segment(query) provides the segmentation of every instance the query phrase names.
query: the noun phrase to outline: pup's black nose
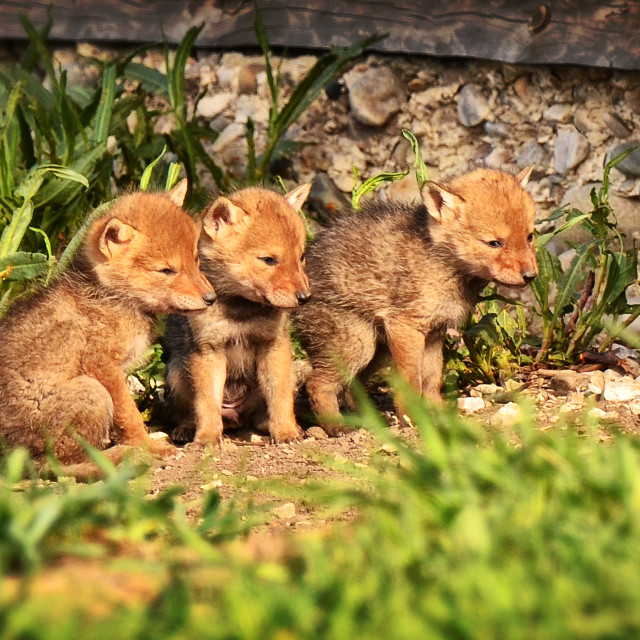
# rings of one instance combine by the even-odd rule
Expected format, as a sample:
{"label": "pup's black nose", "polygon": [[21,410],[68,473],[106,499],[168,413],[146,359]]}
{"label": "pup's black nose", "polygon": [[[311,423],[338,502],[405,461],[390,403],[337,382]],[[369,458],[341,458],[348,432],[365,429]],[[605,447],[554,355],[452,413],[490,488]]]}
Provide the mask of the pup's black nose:
{"label": "pup's black nose", "polygon": [[300,292],[296,292],[296,298],[299,304],[302,305],[306,303],[310,300],[312,294],[308,291],[298,291]]}
{"label": "pup's black nose", "polygon": [[216,292],[215,294],[214,290],[203,295],[203,299],[206,304],[209,305],[213,304],[216,301],[217,297]]}
{"label": "pup's black nose", "polygon": [[535,271],[532,271],[528,272],[522,273],[522,276],[525,282],[528,283],[532,282],[537,276],[537,272]]}

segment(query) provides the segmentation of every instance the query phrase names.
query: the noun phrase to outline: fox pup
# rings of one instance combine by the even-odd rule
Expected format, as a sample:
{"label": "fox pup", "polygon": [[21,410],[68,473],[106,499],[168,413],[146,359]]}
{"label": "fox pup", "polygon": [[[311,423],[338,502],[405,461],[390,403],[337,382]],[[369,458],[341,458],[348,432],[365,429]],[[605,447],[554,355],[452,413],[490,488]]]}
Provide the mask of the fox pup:
{"label": "fox pup", "polygon": [[[339,415],[339,396],[348,382],[372,362],[379,346],[387,346],[398,371],[419,394],[439,400],[443,365],[443,344],[447,328],[462,325],[488,281],[512,287],[523,287],[537,276],[534,242],[534,203],[525,190],[532,167],[514,177],[500,171],[480,169],[441,185],[431,181],[422,185],[422,206],[399,204],[372,204],[361,212],[342,218],[324,232],[308,252],[307,267],[314,295],[311,303],[295,313],[294,321],[314,368],[305,382],[312,410],[321,420]],[[338,435],[343,428],[327,423],[324,427],[330,435]]]}
{"label": "fox pup", "polygon": [[[107,211],[90,224],[82,243],[68,268],[62,272],[50,287],[16,303],[0,322],[0,438],[7,447],[26,446],[40,467],[44,464],[48,447],[62,464],[77,463],[85,459],[84,450],[73,435],[78,435],[95,448],[104,449],[113,437],[125,445],[142,445],[157,453],[167,453],[168,446],[149,440],[143,420],[127,388],[125,372],[138,363],[148,348],[155,314],[190,312],[204,309],[215,300],[214,291],[199,269],[197,252],[198,230],[194,221],[180,208],[186,191],[186,180],[167,194],[134,193],[118,198]],[[122,447],[115,447],[105,452],[117,463],[122,455]]]}
{"label": "fox pup", "polygon": [[199,247],[202,270],[217,290],[218,303],[199,316],[169,318],[164,344],[168,356],[166,382],[168,407],[176,427],[172,437],[177,441],[186,441],[195,434],[195,441],[201,445],[220,444],[223,431],[223,420],[227,425],[252,420],[258,428],[267,429],[274,442],[287,442],[303,435],[294,418],[292,365],[288,325],[290,311],[310,299],[309,283],[305,271],[305,228],[298,211],[308,196],[311,184],[303,184],[284,196],[259,188],[244,189],[228,197],[219,197],[203,213]]}

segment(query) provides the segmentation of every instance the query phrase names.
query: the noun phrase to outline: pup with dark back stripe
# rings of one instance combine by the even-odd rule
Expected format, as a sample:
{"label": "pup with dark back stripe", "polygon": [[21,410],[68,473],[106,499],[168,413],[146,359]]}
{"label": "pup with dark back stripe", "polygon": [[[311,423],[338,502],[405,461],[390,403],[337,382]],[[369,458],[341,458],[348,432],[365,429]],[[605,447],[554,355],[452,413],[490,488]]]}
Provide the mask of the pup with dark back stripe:
{"label": "pup with dark back stripe", "polygon": [[525,190],[531,168],[514,177],[496,170],[479,169],[443,184],[427,181],[422,188],[422,205],[372,203],[362,211],[338,219],[308,251],[307,268],[314,296],[310,302],[295,313],[294,321],[314,368],[305,383],[313,412],[322,419],[324,429],[333,436],[343,430],[330,419],[339,415],[340,395],[350,380],[369,365],[381,346],[389,349],[399,373],[421,395],[439,400],[442,376],[445,330],[463,324],[487,283],[493,282],[512,287],[524,287],[537,276],[534,240],[534,203]]}

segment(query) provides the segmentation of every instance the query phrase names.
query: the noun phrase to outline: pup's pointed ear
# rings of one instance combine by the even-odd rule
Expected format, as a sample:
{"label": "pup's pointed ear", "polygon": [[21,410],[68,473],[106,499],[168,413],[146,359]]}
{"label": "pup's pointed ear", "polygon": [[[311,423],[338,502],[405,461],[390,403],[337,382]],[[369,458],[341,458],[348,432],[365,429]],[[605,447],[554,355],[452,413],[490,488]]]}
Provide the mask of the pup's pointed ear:
{"label": "pup's pointed ear", "polygon": [[311,183],[307,183],[300,185],[285,195],[284,197],[288,204],[296,211],[300,209],[308,197],[311,187]]}
{"label": "pup's pointed ear", "polygon": [[535,165],[531,165],[524,169],[516,175],[516,178],[520,184],[522,188],[526,187],[529,181],[531,175]]}
{"label": "pup's pointed ear", "polygon": [[430,216],[439,222],[443,222],[444,218],[452,216],[457,218],[457,209],[464,203],[464,199],[440,185],[432,181],[428,181],[424,183],[421,191],[422,199]]}
{"label": "pup's pointed ear", "polygon": [[98,246],[101,253],[109,259],[125,252],[131,242],[138,233],[135,228],[114,217],[107,224],[101,234],[99,239]]}
{"label": "pup's pointed ear", "polygon": [[183,204],[187,193],[188,187],[188,182],[187,178],[184,178],[174,186],[167,194],[170,199],[176,206],[181,207]]}
{"label": "pup's pointed ear", "polygon": [[223,226],[234,226],[241,222],[248,214],[241,208],[232,203],[230,200],[224,197],[219,197],[205,210],[202,218],[203,230],[214,240]]}

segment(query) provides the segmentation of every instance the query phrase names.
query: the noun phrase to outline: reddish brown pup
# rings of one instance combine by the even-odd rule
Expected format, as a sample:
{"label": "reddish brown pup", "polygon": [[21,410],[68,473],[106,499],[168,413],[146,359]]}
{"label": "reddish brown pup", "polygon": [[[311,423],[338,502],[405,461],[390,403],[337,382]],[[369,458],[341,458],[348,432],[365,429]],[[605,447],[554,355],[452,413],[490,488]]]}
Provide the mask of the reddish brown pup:
{"label": "reddish brown pup", "polygon": [[294,417],[292,361],[288,327],[291,311],[309,300],[311,294],[305,270],[305,227],[298,211],[309,193],[310,185],[305,183],[284,196],[259,188],[244,189],[231,196],[218,198],[203,213],[200,246],[202,269],[218,294],[218,303],[199,317],[170,317],[164,346],[169,354],[167,370],[167,400],[177,426],[173,433],[175,441],[187,441],[193,437],[201,445],[218,444],[222,437],[223,425],[250,424],[267,431],[275,443],[298,439],[303,434]]}
{"label": "reddish brown pup", "polygon": [[[180,208],[186,188],[186,181],[167,194],[134,193],[118,198],[107,211],[90,225],[82,244],[71,264],[50,287],[17,302],[0,322],[0,436],[6,447],[26,446],[39,464],[43,464],[48,448],[62,464],[85,461],[85,451],[74,436],[79,436],[95,448],[104,449],[113,441],[126,445],[142,446],[161,454],[169,447],[149,439],[143,420],[127,388],[125,373],[139,363],[149,346],[155,315],[203,310],[215,300],[215,292],[199,269],[197,252],[198,230],[194,221]],[[122,448],[115,447],[107,451],[116,460],[122,457]]]}

